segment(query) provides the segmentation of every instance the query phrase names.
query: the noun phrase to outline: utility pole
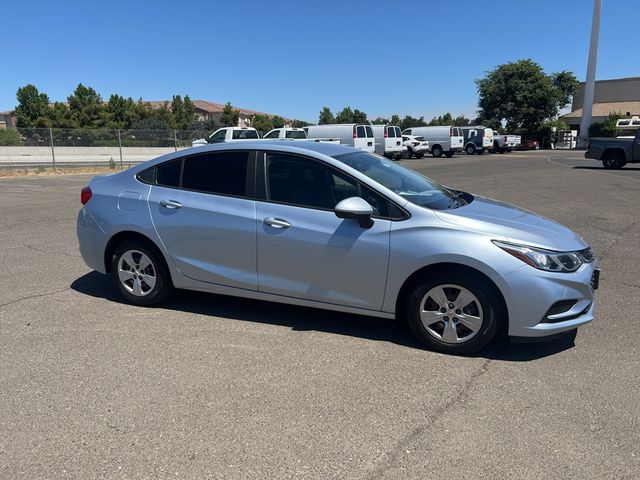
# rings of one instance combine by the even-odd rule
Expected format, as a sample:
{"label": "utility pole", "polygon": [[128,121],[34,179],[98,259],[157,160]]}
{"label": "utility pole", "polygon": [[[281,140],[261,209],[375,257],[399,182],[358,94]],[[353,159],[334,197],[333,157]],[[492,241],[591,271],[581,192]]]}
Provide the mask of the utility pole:
{"label": "utility pole", "polygon": [[586,148],[589,135],[588,131],[591,124],[595,84],[596,67],[600,25],[601,10],[602,0],[594,0],[593,16],[592,21],[591,36],[586,79],[584,91],[584,95],[580,128],[580,134],[578,140],[578,148]]}

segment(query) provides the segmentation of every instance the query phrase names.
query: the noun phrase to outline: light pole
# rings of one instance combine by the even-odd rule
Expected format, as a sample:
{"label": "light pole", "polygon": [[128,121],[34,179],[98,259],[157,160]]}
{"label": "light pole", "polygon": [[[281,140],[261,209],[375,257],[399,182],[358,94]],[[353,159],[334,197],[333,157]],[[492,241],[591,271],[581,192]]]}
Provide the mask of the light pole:
{"label": "light pole", "polygon": [[594,4],[591,33],[587,72],[584,91],[584,95],[580,128],[580,133],[577,144],[577,148],[586,148],[589,135],[588,131],[592,120],[592,111],[594,95],[596,67],[600,25],[600,21],[602,0],[594,0]]}

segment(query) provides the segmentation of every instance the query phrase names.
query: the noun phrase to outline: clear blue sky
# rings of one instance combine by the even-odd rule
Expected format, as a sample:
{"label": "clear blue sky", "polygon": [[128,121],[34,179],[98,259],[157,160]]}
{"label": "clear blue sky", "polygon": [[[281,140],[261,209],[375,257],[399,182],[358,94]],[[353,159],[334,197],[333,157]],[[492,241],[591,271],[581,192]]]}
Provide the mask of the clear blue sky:
{"label": "clear blue sky", "polygon": [[[531,57],[549,73],[565,69],[572,70],[581,81],[585,77],[593,1],[589,0],[513,0],[333,1],[163,1],[112,0],[101,2],[73,0],[61,2],[33,0],[7,2],[2,8],[2,48],[0,56],[0,111],[14,108],[16,88],[32,82],[54,101],[64,101],[79,82],[93,87],[106,99],[113,93],[149,100],[170,99],[172,94],[190,95],[194,99],[205,99],[316,122],[320,108],[327,105],[334,111],[348,105],[366,112],[372,118],[397,114],[430,117],[444,113],[474,115],[478,98],[473,81],[500,63]],[[597,79],[640,76],[640,51],[637,44],[640,21],[640,0],[604,0]]]}

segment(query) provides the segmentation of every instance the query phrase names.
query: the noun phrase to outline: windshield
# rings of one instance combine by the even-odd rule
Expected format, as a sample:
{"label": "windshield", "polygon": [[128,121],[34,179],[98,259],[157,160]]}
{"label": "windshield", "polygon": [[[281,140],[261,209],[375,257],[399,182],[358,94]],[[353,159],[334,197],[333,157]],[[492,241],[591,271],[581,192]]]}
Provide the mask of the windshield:
{"label": "windshield", "polygon": [[366,152],[354,152],[333,156],[338,160],[355,169],[414,204],[437,210],[443,210],[460,207],[471,202],[473,197],[468,194],[449,189],[426,177],[412,170],[379,156]]}
{"label": "windshield", "polygon": [[307,139],[306,134],[304,130],[289,130],[285,132],[285,138],[300,139]]}

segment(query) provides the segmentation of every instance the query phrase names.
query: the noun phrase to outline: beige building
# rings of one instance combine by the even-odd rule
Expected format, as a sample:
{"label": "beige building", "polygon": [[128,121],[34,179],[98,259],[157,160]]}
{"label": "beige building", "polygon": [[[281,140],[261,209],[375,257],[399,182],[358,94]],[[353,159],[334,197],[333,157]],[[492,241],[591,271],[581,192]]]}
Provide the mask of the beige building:
{"label": "beige building", "polygon": [[[640,77],[632,77],[628,78],[595,81],[594,100],[592,114],[592,123],[596,123],[604,121],[611,113],[620,113],[624,116],[636,116],[640,115]],[[581,82],[573,98],[572,108],[571,112],[560,117],[569,126],[571,130],[579,131],[580,122],[581,122],[585,82]]]}

